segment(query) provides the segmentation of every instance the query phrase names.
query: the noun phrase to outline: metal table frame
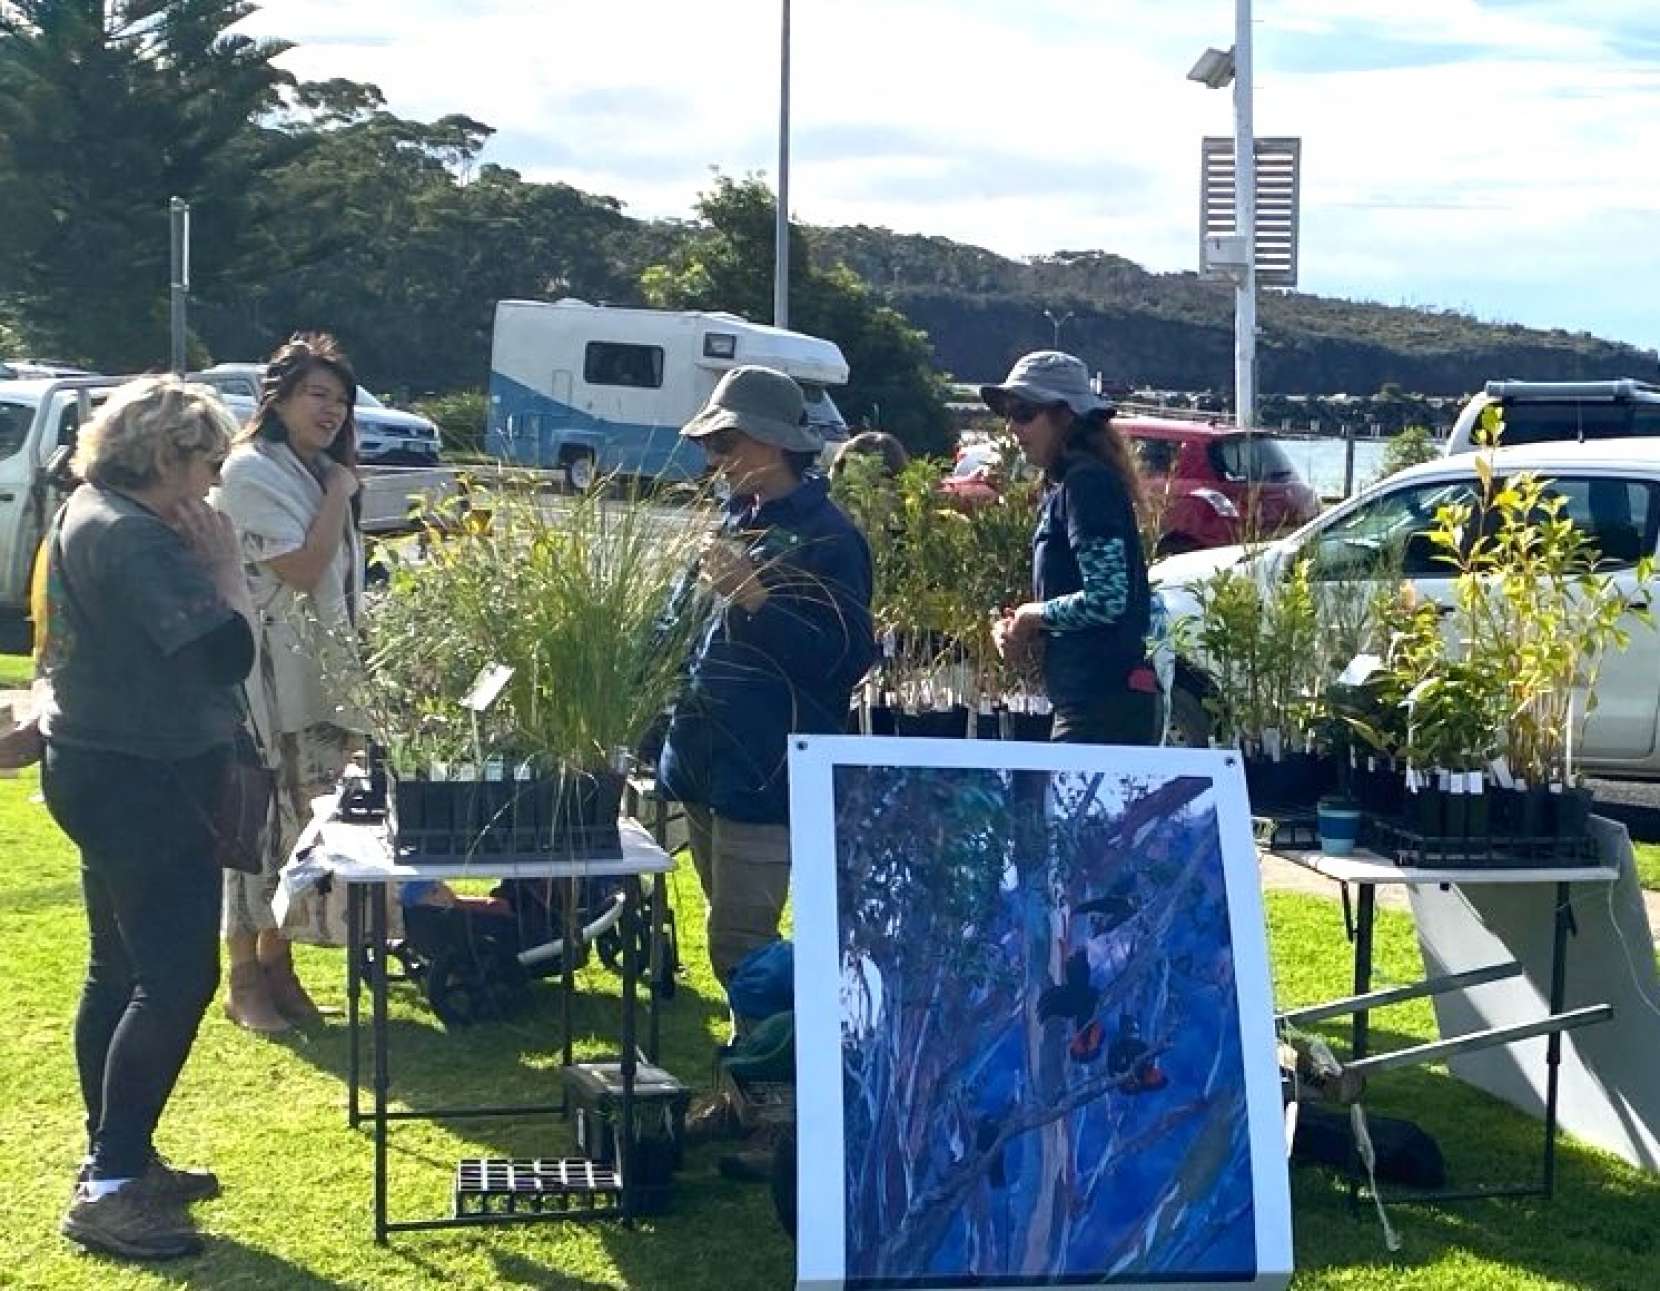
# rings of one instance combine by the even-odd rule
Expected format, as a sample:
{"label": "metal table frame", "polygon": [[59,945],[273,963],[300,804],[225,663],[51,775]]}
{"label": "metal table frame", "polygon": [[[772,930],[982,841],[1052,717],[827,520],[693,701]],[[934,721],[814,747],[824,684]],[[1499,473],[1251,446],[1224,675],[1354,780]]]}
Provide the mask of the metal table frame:
{"label": "metal table frame", "polygon": [[[418,1220],[388,1219],[387,1157],[389,1123],[399,1120],[451,1120],[569,1113],[567,1097],[555,1104],[392,1110],[387,1106],[391,1083],[387,1014],[388,889],[392,883],[428,879],[469,878],[623,878],[621,1066],[620,1129],[624,1149],[633,1144],[634,1078],[640,1055],[637,1040],[638,947],[641,879],[652,875],[659,895],[673,861],[636,821],[623,821],[624,857],[518,862],[484,854],[452,864],[395,865],[389,860],[383,826],[319,822],[320,841],[334,861],[333,878],[347,885],[348,1126],[371,1123],[374,1148],[373,1214],[375,1242],[383,1246],[392,1232],[618,1217],[630,1223],[635,1212],[635,1197],[625,1162],[617,1210],[472,1215]],[[365,1114],[360,1105],[362,1050],[361,998],[365,972],[369,978],[372,1108]],[[575,955],[565,954],[562,1000],[562,1056],[565,1067],[573,1062],[572,1009]],[[651,955],[654,962],[660,954],[667,900],[652,902]],[[647,1061],[656,1061],[658,999],[652,994]],[[328,847],[331,831],[353,830],[352,845],[341,852]],[[576,944],[574,902],[566,902],[566,946]],[[364,860],[363,852],[378,848],[386,860]]]}
{"label": "metal table frame", "polygon": [[[1569,935],[1577,933],[1571,894],[1572,883],[1609,883],[1618,878],[1618,869],[1608,866],[1502,869],[1405,867],[1363,850],[1341,857],[1306,851],[1264,849],[1264,854],[1276,856],[1340,884],[1346,932],[1354,947],[1354,997],[1281,1013],[1277,1021],[1294,1025],[1351,1015],[1352,1058],[1346,1069],[1366,1075],[1438,1060],[1481,1048],[1547,1035],[1547,1076],[1541,1170],[1538,1182],[1390,1195],[1381,1199],[1386,1204],[1438,1203],[1506,1197],[1553,1196],[1555,1186],[1559,1075],[1562,1033],[1612,1018],[1612,1006],[1603,1003],[1564,1013]],[[1515,961],[1460,973],[1427,978],[1404,987],[1372,991],[1376,888],[1383,885],[1452,887],[1496,884],[1551,884],[1554,888],[1551,976],[1547,1017],[1531,1023],[1490,1029],[1375,1056],[1370,1054],[1370,1009],[1436,995],[1521,975],[1524,968]],[[1351,904],[1350,885],[1358,888],[1358,899]],[[1351,1185],[1351,1201],[1358,1195],[1358,1185]]]}

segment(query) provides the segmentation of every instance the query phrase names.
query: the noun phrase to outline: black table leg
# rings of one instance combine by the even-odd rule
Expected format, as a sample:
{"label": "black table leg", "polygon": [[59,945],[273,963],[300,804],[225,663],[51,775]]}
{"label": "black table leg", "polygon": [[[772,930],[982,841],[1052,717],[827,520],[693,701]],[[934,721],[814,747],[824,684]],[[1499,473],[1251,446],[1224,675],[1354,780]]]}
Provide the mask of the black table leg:
{"label": "black table leg", "polygon": [[665,989],[666,949],[668,911],[668,891],[665,873],[653,875],[649,916],[648,1017],[647,1060],[656,1065],[659,1059],[661,1023],[660,1010]]}
{"label": "black table leg", "polygon": [[360,1072],[360,1005],[363,959],[365,951],[363,932],[363,907],[364,884],[347,885],[347,1015],[348,1037],[348,1127],[356,1129],[361,1121],[359,1098]]}
{"label": "black table leg", "polygon": [[632,1222],[637,1194],[635,1164],[638,1157],[634,1135],[634,1090],[637,1057],[636,1022],[638,959],[638,942],[641,881],[636,875],[625,880],[624,889],[622,970],[621,1105],[621,1141],[618,1152],[618,1162],[622,1171],[621,1210],[625,1225]]}
{"label": "black table leg", "polygon": [[370,898],[370,933],[373,959],[371,972],[374,1116],[374,1227],[376,1245],[385,1245],[387,1238],[387,1106],[389,1085],[387,1041],[387,969],[386,960],[388,883],[375,883]]}
{"label": "black table leg", "polygon": [[[1357,996],[1370,992],[1372,979],[1376,896],[1375,884],[1358,884],[1358,908],[1355,939],[1354,992]],[[1353,1019],[1352,1038],[1352,1059],[1367,1057],[1369,1041],[1369,1011],[1363,1009],[1356,1012]]]}
{"label": "black table leg", "polygon": [[[1556,1136],[1562,1039],[1560,1030],[1549,1035],[1547,1051],[1547,1086],[1545,1116],[1542,1188],[1546,1199],[1553,1195],[1556,1164]],[[1552,1015],[1561,1014],[1565,1009],[1567,940],[1573,920],[1569,883],[1559,882],[1555,889],[1554,928],[1549,1009]]]}

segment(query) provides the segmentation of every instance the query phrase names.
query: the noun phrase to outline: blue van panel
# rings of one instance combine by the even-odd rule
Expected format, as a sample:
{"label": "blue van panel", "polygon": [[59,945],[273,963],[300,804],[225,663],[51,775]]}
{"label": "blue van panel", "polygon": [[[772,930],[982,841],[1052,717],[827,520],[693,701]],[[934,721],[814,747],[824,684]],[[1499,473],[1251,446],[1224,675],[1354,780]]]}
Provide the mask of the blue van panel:
{"label": "blue van panel", "polygon": [[590,415],[493,371],[489,385],[490,408],[485,440],[485,452],[511,465],[549,469],[561,466],[561,450],[574,445],[592,450],[599,472],[679,481],[697,478],[707,470],[703,451],[679,435],[679,427],[607,421]]}

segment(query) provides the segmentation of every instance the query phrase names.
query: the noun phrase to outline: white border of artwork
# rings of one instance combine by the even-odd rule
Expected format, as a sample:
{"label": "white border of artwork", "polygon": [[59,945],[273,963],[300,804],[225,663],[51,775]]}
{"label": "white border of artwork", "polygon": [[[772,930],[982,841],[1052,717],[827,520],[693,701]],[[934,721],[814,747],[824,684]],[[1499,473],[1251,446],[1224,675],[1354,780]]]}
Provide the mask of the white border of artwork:
{"label": "white border of artwork", "polygon": [[[1265,920],[1248,798],[1237,752],[1211,750],[860,736],[793,736],[789,754],[795,953],[795,1000],[798,1130],[797,1291],[839,1291],[844,1286],[846,1258],[845,1177],[833,770],[837,765],[922,767],[1209,777],[1214,784],[1239,1012],[1252,1168],[1257,1274],[1253,1281],[1212,1281],[1191,1284],[1191,1291],[1245,1286],[1275,1291],[1288,1285],[1293,1265],[1290,1190]],[[1190,1284],[1159,1282],[1156,1291],[1181,1291]],[[1152,1286],[1114,1281],[1116,1287]]]}

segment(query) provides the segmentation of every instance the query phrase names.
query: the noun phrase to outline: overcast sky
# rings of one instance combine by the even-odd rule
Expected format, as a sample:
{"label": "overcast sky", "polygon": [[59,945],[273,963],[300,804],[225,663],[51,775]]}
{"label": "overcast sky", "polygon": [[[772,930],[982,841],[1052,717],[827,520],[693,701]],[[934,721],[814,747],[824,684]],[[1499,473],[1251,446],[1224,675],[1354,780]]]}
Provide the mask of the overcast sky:
{"label": "overcast sky", "polygon": [[[1660,0],[1257,0],[1256,133],[1304,138],[1302,288],[1312,292],[1469,311],[1485,319],[1587,330],[1650,347],[1660,346]],[[863,223],[951,237],[1014,256],[1099,247],[1161,271],[1196,267],[1200,137],[1231,132],[1231,97],[1183,79],[1203,47],[1231,45],[1234,6],[1226,0],[794,0],[793,214],[813,224]],[[461,111],[497,128],[484,160],[620,198],[635,216],[685,216],[711,170],[775,172],[779,0],[354,0],[266,0],[244,29],[298,42],[283,62],[302,78],[347,77],[379,84],[396,113],[426,119]]]}

